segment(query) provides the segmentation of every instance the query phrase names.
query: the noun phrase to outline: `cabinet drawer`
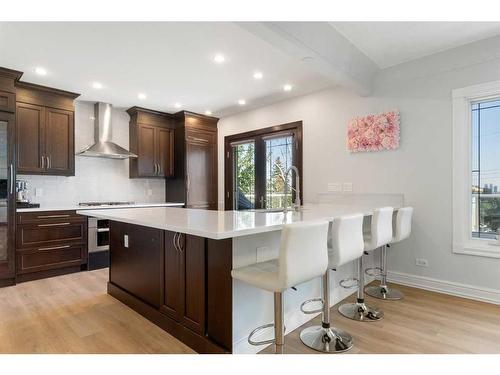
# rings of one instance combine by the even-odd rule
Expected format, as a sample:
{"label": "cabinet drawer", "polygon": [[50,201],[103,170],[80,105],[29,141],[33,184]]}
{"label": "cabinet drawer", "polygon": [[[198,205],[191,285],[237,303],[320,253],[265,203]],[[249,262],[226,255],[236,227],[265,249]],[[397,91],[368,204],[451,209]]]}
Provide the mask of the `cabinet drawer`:
{"label": "cabinet drawer", "polygon": [[20,251],[17,252],[17,273],[19,274],[73,266],[86,263],[87,255],[86,245],[59,245],[55,246],[50,246]]}
{"label": "cabinet drawer", "polygon": [[56,222],[75,221],[87,221],[86,217],[76,214],[76,211],[71,210],[69,211],[48,211],[26,212],[17,213],[17,224],[34,223]]}
{"label": "cabinet drawer", "polygon": [[55,244],[59,245],[61,242],[86,243],[87,234],[86,221],[79,221],[73,222],[69,219],[68,221],[52,222],[44,222],[29,224],[17,225],[16,242],[17,248],[38,247],[51,246]]}

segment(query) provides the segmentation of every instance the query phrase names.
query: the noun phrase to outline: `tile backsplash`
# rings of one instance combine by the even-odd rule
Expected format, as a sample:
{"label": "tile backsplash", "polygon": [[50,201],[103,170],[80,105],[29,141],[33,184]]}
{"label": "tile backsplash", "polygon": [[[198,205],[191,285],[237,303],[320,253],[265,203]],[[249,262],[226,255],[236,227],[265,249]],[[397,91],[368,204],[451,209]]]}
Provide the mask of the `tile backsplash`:
{"label": "tile backsplash", "polygon": [[[18,175],[17,179],[28,181],[29,196],[32,202],[40,203],[42,207],[71,205],[82,201],[122,201],[151,202],[156,203],[165,201],[165,181],[158,179],[129,179],[128,160],[123,160],[77,156],[75,158],[75,177],[24,175]],[[77,152],[94,141],[93,102],[76,101],[75,106],[75,151]],[[128,150],[129,142],[129,117],[125,110],[113,108],[112,122],[113,141]],[[40,195],[34,196],[37,189]]]}

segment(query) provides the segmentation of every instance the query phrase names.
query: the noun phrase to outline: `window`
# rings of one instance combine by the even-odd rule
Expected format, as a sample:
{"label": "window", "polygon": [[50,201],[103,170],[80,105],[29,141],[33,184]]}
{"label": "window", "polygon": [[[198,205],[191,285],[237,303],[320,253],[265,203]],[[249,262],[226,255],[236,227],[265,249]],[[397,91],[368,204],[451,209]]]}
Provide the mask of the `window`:
{"label": "window", "polygon": [[471,171],[472,177],[471,221],[472,227],[472,237],[478,238],[495,239],[500,227],[500,193],[499,189],[500,183],[500,99],[475,102],[471,103],[472,157]]}
{"label": "window", "polygon": [[500,81],[453,90],[453,252],[457,253],[500,258]]}
{"label": "window", "polygon": [[225,208],[238,210],[249,209],[273,209],[291,205],[295,198],[295,176],[288,172],[290,167],[294,164],[302,174],[302,122],[296,122],[225,137],[225,152],[226,156],[225,167]]}

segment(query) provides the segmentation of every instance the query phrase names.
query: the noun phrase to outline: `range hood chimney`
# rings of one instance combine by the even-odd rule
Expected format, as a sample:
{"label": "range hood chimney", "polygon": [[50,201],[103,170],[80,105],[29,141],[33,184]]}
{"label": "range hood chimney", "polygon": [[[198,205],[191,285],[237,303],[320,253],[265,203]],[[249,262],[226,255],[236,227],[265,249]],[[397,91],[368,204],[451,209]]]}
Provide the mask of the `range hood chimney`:
{"label": "range hood chimney", "polygon": [[137,156],[120,146],[112,142],[112,105],[104,103],[98,102],[94,104],[94,144],[91,145],[78,152],[76,155],[92,157],[110,158],[117,159],[136,158]]}

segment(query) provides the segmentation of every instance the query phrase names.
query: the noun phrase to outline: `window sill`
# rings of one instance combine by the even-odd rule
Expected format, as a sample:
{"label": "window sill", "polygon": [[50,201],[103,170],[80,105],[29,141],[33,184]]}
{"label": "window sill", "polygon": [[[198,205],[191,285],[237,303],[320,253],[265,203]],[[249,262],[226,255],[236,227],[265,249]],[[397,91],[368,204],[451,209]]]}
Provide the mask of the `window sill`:
{"label": "window sill", "polygon": [[462,244],[453,244],[453,253],[485,257],[494,258],[500,258],[500,246],[490,244],[491,240],[471,240],[466,243]]}

